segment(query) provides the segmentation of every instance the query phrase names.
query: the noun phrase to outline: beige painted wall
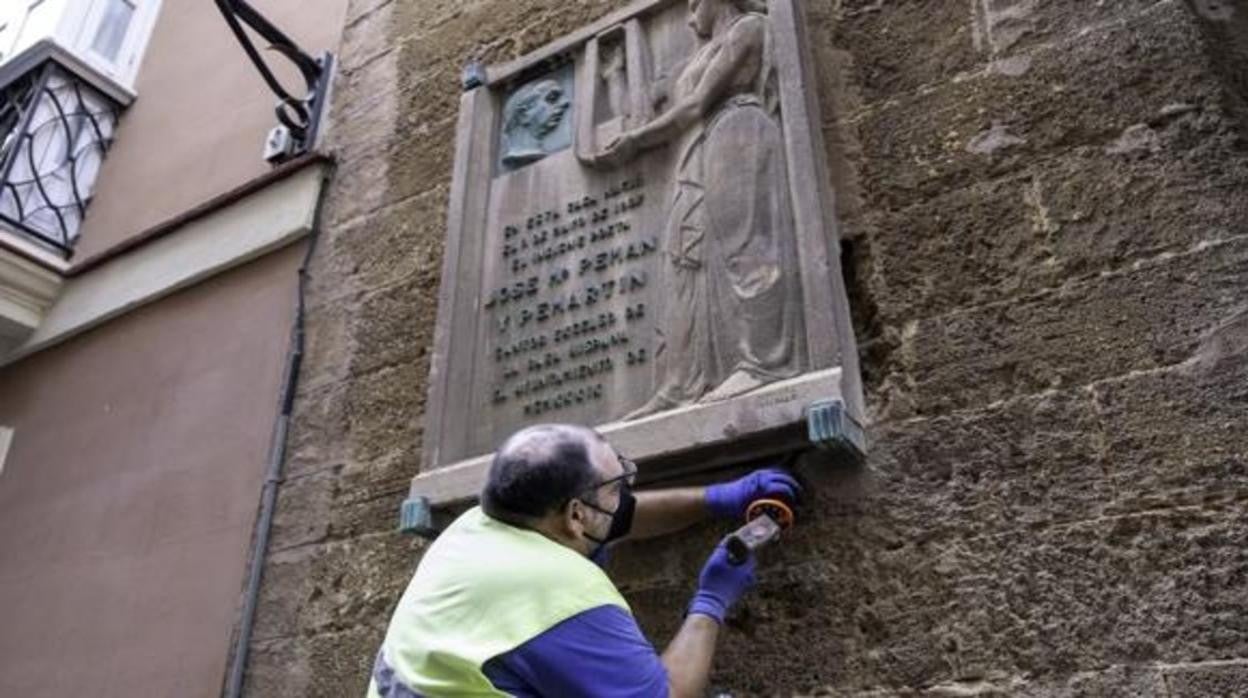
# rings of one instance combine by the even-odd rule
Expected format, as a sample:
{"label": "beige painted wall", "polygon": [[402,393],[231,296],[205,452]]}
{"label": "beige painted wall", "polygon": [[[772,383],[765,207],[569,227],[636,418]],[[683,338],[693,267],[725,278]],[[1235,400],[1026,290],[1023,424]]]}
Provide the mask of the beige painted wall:
{"label": "beige painted wall", "polygon": [[258,502],[296,296],[296,272],[306,245],[300,242],[132,313],[0,371],[0,424],[15,430],[0,487],[0,695],[30,697],[85,694],[96,696],[218,696],[223,679]]}
{"label": "beige painted wall", "polygon": [[[262,158],[263,139],[276,122],[273,110],[275,100],[245,55],[212,2],[203,0],[164,0],[136,82],[138,98],[121,119],[115,144],[104,163],[83,228],[75,258],[83,259],[114,246],[269,171],[270,167]],[[325,50],[337,51],[343,28],[347,0],[256,0],[253,5],[314,56]],[[302,84],[287,71],[285,84],[293,88]],[[285,60],[269,52],[273,65],[285,67]]]}

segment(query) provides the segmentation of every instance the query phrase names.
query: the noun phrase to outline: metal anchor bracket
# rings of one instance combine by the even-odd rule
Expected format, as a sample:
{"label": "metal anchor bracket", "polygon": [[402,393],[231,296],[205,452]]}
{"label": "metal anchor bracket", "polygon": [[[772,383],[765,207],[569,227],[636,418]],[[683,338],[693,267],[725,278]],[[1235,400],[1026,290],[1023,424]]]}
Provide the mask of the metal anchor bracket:
{"label": "metal anchor bracket", "polygon": [[829,399],[811,403],[806,409],[809,442],[819,449],[848,457],[855,462],[860,462],[864,457],[867,445],[865,429],[849,413],[844,402],[839,399]]}

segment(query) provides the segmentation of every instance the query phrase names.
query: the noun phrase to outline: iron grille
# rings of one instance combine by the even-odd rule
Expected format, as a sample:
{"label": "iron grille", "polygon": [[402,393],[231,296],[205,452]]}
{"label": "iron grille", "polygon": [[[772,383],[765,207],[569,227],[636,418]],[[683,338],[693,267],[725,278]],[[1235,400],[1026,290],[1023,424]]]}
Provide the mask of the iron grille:
{"label": "iron grille", "polygon": [[31,67],[5,78],[0,70],[0,221],[68,257],[72,254],[99,169],[113,140],[122,105],[87,81],[52,54]]}

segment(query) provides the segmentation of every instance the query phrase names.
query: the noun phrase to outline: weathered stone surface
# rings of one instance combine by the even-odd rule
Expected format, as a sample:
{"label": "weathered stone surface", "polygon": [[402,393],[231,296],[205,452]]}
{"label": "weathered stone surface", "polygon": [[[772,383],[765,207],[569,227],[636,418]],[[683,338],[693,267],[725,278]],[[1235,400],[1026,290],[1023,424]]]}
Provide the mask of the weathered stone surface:
{"label": "weathered stone surface", "polygon": [[[1018,75],[987,73],[950,81],[910,94],[897,96],[852,116],[859,128],[864,150],[863,181],[869,207],[885,210],[896,209],[969,184],[1015,172],[1046,155],[1081,147],[1107,148],[1115,143],[1126,129],[1136,124],[1165,125],[1176,105],[1188,105],[1211,111],[1221,108],[1224,90],[1202,55],[1202,38],[1183,3],[1167,0],[1125,22],[1097,27],[1067,41],[1035,50],[1026,71]],[[1225,130],[1229,124],[1210,125]]]}
{"label": "weathered stone surface", "polygon": [[337,436],[347,440],[351,458],[359,463],[385,457],[407,456],[408,462],[416,463],[420,446],[421,422],[425,397],[422,368],[414,363],[395,366],[354,378],[349,384],[346,393],[348,416],[347,431]]}
{"label": "weathered stone surface", "polygon": [[827,511],[830,519],[814,522],[819,530],[813,533],[812,547],[826,529],[843,525],[843,517],[882,518],[891,537],[884,544],[1025,529],[1096,517],[1114,500],[1114,491],[1106,478],[1106,464],[1100,450],[1101,426],[1088,395],[1076,391],[1048,393],[972,414],[881,426],[872,436],[879,448],[847,497],[832,490]]}
{"label": "weathered stone surface", "polygon": [[1170,698],[1231,698],[1237,696],[1248,695],[1248,663],[1241,661],[1235,662],[1214,662],[1169,668],[1165,672],[1166,687]]}
{"label": "weathered stone surface", "polygon": [[[976,0],[970,3],[917,1],[879,3],[868,0],[853,0],[841,3],[835,40],[860,58],[855,67],[854,78],[868,101],[886,100],[926,86],[969,76],[980,71],[1007,71],[1021,58],[1039,49],[1068,42],[1088,30],[1131,18],[1157,4],[1159,0],[1133,0],[1105,3],[1064,0],[1037,3],[1008,0]],[[906,51],[894,50],[898,46],[906,46]]]}
{"label": "weathered stone surface", "polygon": [[244,691],[246,695],[272,697],[290,697],[307,695],[310,679],[307,641],[303,639],[257,640],[253,644],[250,652]]}
{"label": "weathered stone surface", "polygon": [[1006,694],[1034,698],[1170,698],[1161,670],[1150,666],[1128,666],[1113,666],[1105,670],[1076,673],[1072,676],[1048,681],[1024,682],[1017,692]]}
{"label": "weathered stone surface", "polygon": [[346,396],[347,384],[336,383],[299,392],[296,397],[295,407],[287,443],[287,459],[285,470],[288,476],[297,476],[336,465],[346,461],[348,450],[347,440],[344,436],[349,426]]}
{"label": "weathered stone surface", "polygon": [[[376,11],[394,3],[394,0],[351,0],[348,4],[345,23],[348,26],[359,21],[363,18]],[[388,38],[384,43],[389,43]]]}
{"label": "weathered stone surface", "polygon": [[362,536],[353,539],[276,551],[269,556],[255,633],[258,640],[282,639],[342,631],[386,617],[409,580],[414,564],[425,544],[421,540],[390,533]]}
{"label": "weathered stone surface", "polygon": [[[349,375],[352,358],[357,345],[351,334],[352,316],[355,304],[350,299],[342,298],[338,302],[305,311],[303,368],[300,375],[298,389],[300,395],[305,395],[332,387]],[[322,276],[314,266],[311,286],[315,287]]]}
{"label": "weathered stone surface", "polygon": [[[335,83],[330,127],[325,137],[330,150],[345,154],[357,151],[363,147],[387,142],[394,138],[394,125],[398,119],[398,91],[399,87],[398,66],[399,53],[391,49],[350,70],[344,69]],[[330,221],[341,220],[330,215]]]}
{"label": "weathered stone surface", "polygon": [[421,43],[426,55],[463,61],[473,57],[492,63],[515,58],[532,51],[618,8],[619,4],[608,0],[588,0],[576,3],[568,3],[557,0],[532,0],[528,2],[502,3],[478,0],[471,2],[455,2],[451,0],[438,0],[430,3],[399,3],[396,15],[397,30],[390,39],[397,43]]}
{"label": "weathered stone surface", "polygon": [[[825,112],[825,132],[854,265],[852,297],[872,393],[872,456],[858,471],[807,465],[816,495],[796,529],[761,559],[760,584],[728,623],[713,684],[736,695],[1120,697],[1237,696],[1247,693],[1248,507],[1245,285],[1248,275],[1248,199],[1243,14],[1217,19],[1203,0],[812,2],[808,6]],[[329,140],[340,158],[313,277],[308,349],[278,516],[249,674],[249,696],[360,695],[389,614],[424,544],[388,533],[421,450],[428,340],[463,62],[474,55],[492,63],[515,58],[615,7],[609,2],[355,0]],[[618,550],[610,566],[649,636],[662,648],[679,625],[699,569],[727,525],[717,524]],[[988,28],[984,7],[1026,15]]]}
{"label": "weathered stone surface", "polygon": [[395,3],[391,2],[379,3],[357,3],[348,10],[340,52],[341,67],[345,70],[350,71],[376,58],[382,53],[393,49],[389,40]]}
{"label": "weathered stone surface", "polygon": [[[892,552],[878,547],[854,520],[823,541],[823,557],[804,566],[762,566],[759,585],[730,623],[717,659],[716,684],[746,695],[800,694],[828,684],[862,691],[875,687],[920,687],[984,676],[995,671],[1047,680],[1108,665],[1156,662],[1166,657],[1190,659],[1238,655],[1248,649],[1248,626],[1238,611],[1248,599],[1244,585],[1232,582],[1248,572],[1246,509],[1242,501],[1224,508],[1192,509],[1092,521],[932,544],[905,542]],[[661,645],[673,633],[692,588],[670,584],[629,594],[645,630]]]}
{"label": "weathered stone surface", "polygon": [[376,460],[365,465],[348,467],[342,473],[332,511],[328,517],[330,535],[335,539],[348,539],[358,536],[379,533],[392,533],[397,529],[396,514],[407,496],[412,478],[417,472],[419,464],[403,452],[393,457]]}
{"label": "weathered stone surface", "polygon": [[[377,144],[356,149],[342,156],[336,173],[344,183],[340,195],[332,200],[330,220],[335,223],[352,222],[381,208],[429,191],[439,184],[444,184],[443,176],[449,171],[453,155],[453,138],[455,122],[453,118],[445,121],[421,126],[411,142]],[[411,157],[414,149],[421,153],[419,157]]]}
{"label": "weathered stone surface", "polygon": [[377,211],[372,215],[333,231],[321,243],[326,248],[313,269],[313,294],[332,309],[342,306],[353,296],[407,282],[420,281],[436,295],[443,244],[441,233],[445,226],[447,188],[443,186]]}
{"label": "weathered stone surface", "polygon": [[[1248,423],[1248,351],[1241,347],[1238,352],[1204,365],[1201,360],[1213,358],[1202,349],[1189,364],[1178,370],[1101,383],[1092,389],[1103,432],[1102,448],[1109,484],[1117,492],[1111,512],[1142,511],[1242,497],[1248,490],[1248,435],[1243,427]],[[1218,337],[1216,333],[1205,341],[1205,347]]]}
{"label": "weathered stone surface", "polygon": [[906,328],[898,354],[899,369],[913,383],[896,389],[900,395],[890,406],[902,413],[911,410],[927,414],[968,408],[1022,395],[1075,386],[1137,370],[1147,370],[1181,363],[1195,352],[1203,336],[1243,304],[1239,290],[1248,271],[1248,241],[1242,239],[1136,265],[1132,268],[1012,303],[991,303],[961,312],[916,321]]}
{"label": "weathered stone surface", "polygon": [[958,308],[1019,297],[1126,266],[1134,261],[1166,252],[1184,251],[1202,242],[1224,239],[1241,234],[1248,221],[1248,208],[1240,197],[1221,197],[1215,192],[1248,187],[1248,164],[1217,135],[1202,134],[1204,114],[1190,111],[1160,129],[1163,151],[1127,159],[1090,146],[1025,166],[1016,172],[961,189],[894,211],[872,211],[858,224],[875,244],[875,258],[881,321],[897,323],[913,317],[932,317]]}
{"label": "weathered stone surface", "polygon": [[421,417],[425,397],[422,368],[415,364],[402,364],[351,376],[338,383],[300,393],[289,438],[287,472],[296,475],[348,463],[365,463],[384,458],[405,457],[409,463],[417,463],[421,437]]}
{"label": "weathered stone surface", "polygon": [[413,366],[424,370],[429,347],[432,342],[432,333],[436,312],[436,278],[418,272],[411,279],[360,299],[351,319],[351,331],[356,347],[351,363],[351,371],[358,375],[393,366]]}
{"label": "weathered stone surface", "polygon": [[338,468],[330,468],[296,477],[287,477],[280,488],[271,531],[270,550],[275,552],[324,542],[329,534],[329,515],[333,510],[339,475]]}
{"label": "weathered stone surface", "polygon": [[377,649],[385,630],[385,625],[364,625],[340,631],[295,638],[256,642],[254,647],[245,690],[246,694],[274,698],[337,698],[364,694]]}

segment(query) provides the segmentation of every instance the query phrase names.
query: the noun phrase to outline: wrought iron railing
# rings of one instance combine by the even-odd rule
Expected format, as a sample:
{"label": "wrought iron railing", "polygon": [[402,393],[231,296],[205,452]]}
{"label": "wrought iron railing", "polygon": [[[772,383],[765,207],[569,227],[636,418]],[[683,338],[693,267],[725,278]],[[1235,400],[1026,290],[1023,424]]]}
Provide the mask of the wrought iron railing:
{"label": "wrought iron railing", "polygon": [[0,223],[58,251],[66,257],[71,257],[100,167],[113,139],[123,102],[83,76],[92,72],[54,46],[41,46],[0,66]]}

